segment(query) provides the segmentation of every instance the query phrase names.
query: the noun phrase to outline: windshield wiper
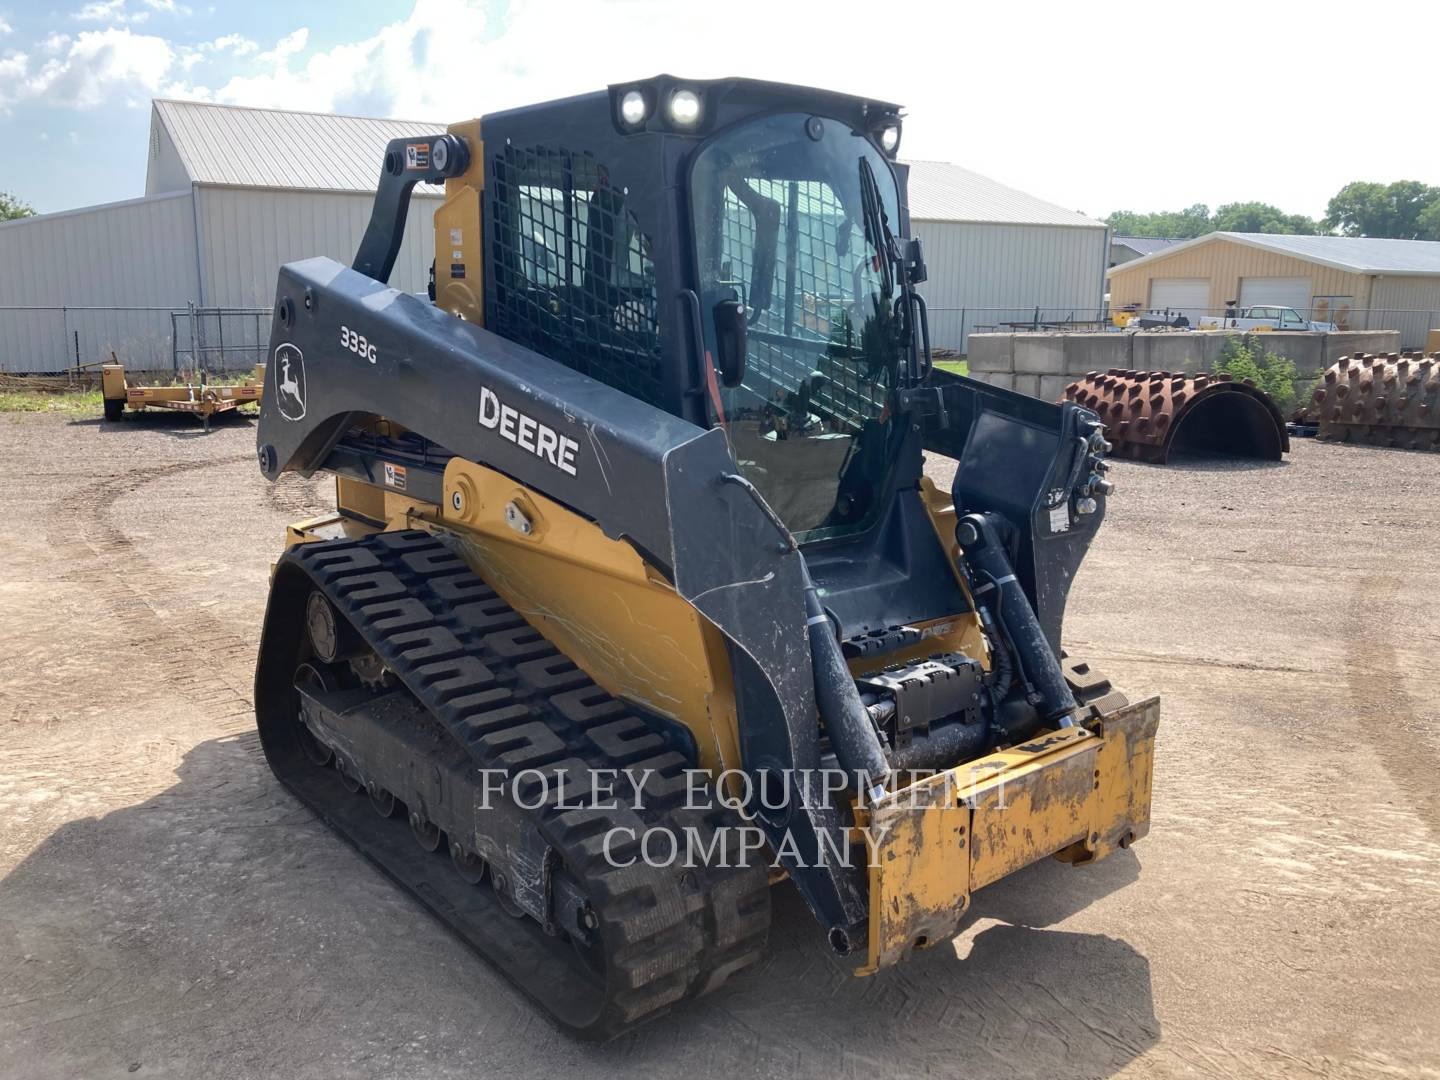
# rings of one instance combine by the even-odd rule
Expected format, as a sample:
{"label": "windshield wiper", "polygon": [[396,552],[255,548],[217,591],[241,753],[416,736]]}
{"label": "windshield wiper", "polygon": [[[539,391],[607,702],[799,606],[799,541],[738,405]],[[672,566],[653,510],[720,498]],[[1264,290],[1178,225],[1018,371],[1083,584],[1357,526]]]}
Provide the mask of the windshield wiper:
{"label": "windshield wiper", "polygon": [[[900,245],[890,227],[877,180],[868,159],[861,155],[859,166],[863,223],[866,240],[879,255],[883,303],[891,304],[897,280],[900,288],[900,296],[893,302],[893,316],[898,326],[897,340],[908,356],[908,374],[912,383],[918,383],[922,378],[914,351],[914,316],[917,309],[920,314],[921,337],[927,374],[932,365],[928,328],[928,320],[923,299],[914,290],[914,285],[924,280],[923,265],[916,256],[915,266],[919,271],[918,277],[912,277],[910,260],[902,255]],[[913,251],[918,253],[918,241],[910,241]]]}
{"label": "windshield wiper", "polygon": [[893,235],[890,230],[877,180],[868,160],[862,155],[859,160],[859,172],[863,223],[865,239],[872,249],[880,255],[881,290],[883,299],[888,303],[893,297],[895,276],[894,271],[898,261],[898,253],[895,249]]}

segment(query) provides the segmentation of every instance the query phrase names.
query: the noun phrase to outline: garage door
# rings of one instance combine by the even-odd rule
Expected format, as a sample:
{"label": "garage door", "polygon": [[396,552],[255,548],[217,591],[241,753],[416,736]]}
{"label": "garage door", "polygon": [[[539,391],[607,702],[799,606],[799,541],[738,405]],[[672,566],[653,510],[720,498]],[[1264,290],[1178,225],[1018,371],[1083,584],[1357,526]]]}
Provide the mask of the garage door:
{"label": "garage door", "polygon": [[1294,308],[1303,317],[1308,317],[1308,310],[1311,306],[1312,286],[1310,277],[1247,277],[1241,279],[1240,295],[1239,299],[1241,306],[1264,305]]}
{"label": "garage door", "polygon": [[1208,311],[1210,296],[1210,282],[1208,278],[1156,278],[1151,280],[1149,308],[1153,310],[1166,310],[1184,312],[1193,326]]}

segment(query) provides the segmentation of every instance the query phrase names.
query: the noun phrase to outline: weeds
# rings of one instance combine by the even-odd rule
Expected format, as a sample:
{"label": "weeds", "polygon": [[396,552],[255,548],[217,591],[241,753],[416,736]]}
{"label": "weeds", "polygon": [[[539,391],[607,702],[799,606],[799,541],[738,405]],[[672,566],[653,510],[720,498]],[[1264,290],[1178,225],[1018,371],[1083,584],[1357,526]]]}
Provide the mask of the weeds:
{"label": "weeds", "polygon": [[1287,358],[1263,348],[1259,343],[1249,344],[1239,335],[1227,340],[1222,350],[1220,362],[1215,367],[1216,371],[1230,374],[1237,381],[1249,380],[1273,399],[1283,414],[1293,405],[1295,398],[1294,384],[1300,377],[1294,363]]}

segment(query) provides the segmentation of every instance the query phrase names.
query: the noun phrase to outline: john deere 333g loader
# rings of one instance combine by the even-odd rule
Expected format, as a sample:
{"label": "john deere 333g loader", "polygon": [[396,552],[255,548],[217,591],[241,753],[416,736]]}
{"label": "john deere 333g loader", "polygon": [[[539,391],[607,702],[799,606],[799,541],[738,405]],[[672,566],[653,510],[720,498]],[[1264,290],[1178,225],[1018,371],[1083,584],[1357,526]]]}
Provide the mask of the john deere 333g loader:
{"label": "john deere 333g loader", "polygon": [[[859,97],[746,80],[699,82],[663,77],[500,114],[387,146],[371,219],[352,266],[317,257],[281,269],[258,438],[262,472],[334,473],[338,513],[293,525],[273,576],[256,677],[257,720],[268,760],[283,783],[572,1033],[606,1039],[720,983],[764,952],[774,883],[793,882],[831,948],[866,975],[953,935],[975,890],[1047,855],[1086,864],[1147,832],[1157,700],[1132,704],[1060,647],[1066,591],[1106,509],[1105,444],[1096,415],[955,377],[931,365],[920,244],[910,239],[899,108]],[[388,287],[415,184],[443,184],[430,297]],[[955,463],[949,491],[925,478],[922,454]]]}

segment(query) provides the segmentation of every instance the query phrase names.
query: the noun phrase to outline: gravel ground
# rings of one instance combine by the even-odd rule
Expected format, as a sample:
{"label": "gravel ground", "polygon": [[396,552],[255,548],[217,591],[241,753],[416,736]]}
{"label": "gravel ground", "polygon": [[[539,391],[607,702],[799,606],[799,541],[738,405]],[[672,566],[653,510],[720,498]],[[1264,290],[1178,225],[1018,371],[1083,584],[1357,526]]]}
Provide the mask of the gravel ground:
{"label": "gravel ground", "polygon": [[0,543],[6,569],[0,587],[0,975],[0,1077],[628,1076],[1440,1076],[1440,782],[1440,720],[1434,659],[1440,649],[1440,457],[1299,442],[1283,465],[1183,463],[1166,468],[1118,463],[1110,516],[1073,589],[1066,641],[1133,695],[1162,694],[1152,834],[1132,850],[1081,871],[1047,860],[977,894],[971,919],[954,941],[869,981],[844,975],[788,886],[780,887],[769,959],[712,996],[607,1047],[581,1046],[558,1034],[500,979],[282,792],[264,765],[251,729],[250,681],[268,574],[286,522],[327,508],[328,485],[289,478],[272,488],[256,472],[250,421],[227,422],[206,438],[184,419],[126,420],[0,414]]}

